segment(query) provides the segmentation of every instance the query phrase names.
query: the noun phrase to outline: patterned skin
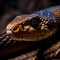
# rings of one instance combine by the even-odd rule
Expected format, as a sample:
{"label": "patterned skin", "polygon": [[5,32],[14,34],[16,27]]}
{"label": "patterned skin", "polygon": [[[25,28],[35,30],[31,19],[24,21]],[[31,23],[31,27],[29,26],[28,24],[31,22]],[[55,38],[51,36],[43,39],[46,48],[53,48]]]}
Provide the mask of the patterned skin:
{"label": "patterned skin", "polygon": [[[9,52],[7,52],[7,54],[12,53],[12,50],[15,49],[12,47],[15,46],[15,43],[17,43],[16,46],[18,43],[17,42],[9,38],[9,37],[6,36],[6,31],[0,34],[0,46],[1,46],[0,50],[2,50],[0,51],[1,52],[0,54],[0,57],[1,55],[4,55],[4,52],[6,52],[6,50],[8,51],[8,50],[11,50],[11,52],[9,51]],[[49,8],[43,10],[46,10],[54,14],[53,12],[53,10],[55,10],[55,9],[60,9],[60,6],[50,7]],[[54,48],[54,46],[50,48],[54,48],[54,49],[51,50],[54,51],[56,48],[59,51],[58,48],[57,48],[56,47]],[[4,52],[1,52],[2,51],[6,48],[6,50]],[[47,54],[51,51],[48,51],[48,52],[46,50]],[[60,46],[60,41],[58,45]],[[38,14],[40,11],[38,11]],[[54,17],[57,16],[55,15]],[[9,47],[11,48],[9,49]],[[49,50],[49,49],[46,49]],[[57,44],[56,45],[57,46]],[[7,47],[8,46],[8,48]],[[5,54],[5,55],[7,55]],[[42,10],[41,10],[42,11]],[[59,17],[58,17],[59,18]],[[20,46],[20,45],[19,45]],[[12,49],[13,48],[13,49]],[[12,49],[12,50],[11,49]],[[16,52],[16,51],[15,51]],[[56,53],[56,52],[55,52]],[[23,57],[22,58],[23,58]],[[28,58],[28,57],[27,58]]]}
{"label": "patterned skin", "polygon": [[[6,31],[7,30],[7,34],[9,37],[12,38],[13,40],[18,40],[18,41],[39,41],[39,40],[43,40],[49,37],[49,36],[52,36],[57,31],[57,27],[56,27],[58,22],[59,22],[59,19],[60,17],[59,16],[60,16],[60,6],[50,7],[50,8],[47,8],[43,10],[41,10],[32,14],[29,14],[29,15],[21,15],[21,16],[18,16],[13,21],[7,25]],[[40,17],[41,19],[45,19],[47,22],[49,20],[52,22],[53,25],[55,23],[55,25],[54,25],[55,27],[54,28],[53,27],[51,31],[49,30],[49,28],[47,28],[49,31],[46,32],[45,31],[43,32],[42,30],[41,32],[37,32],[37,30],[32,34],[30,33],[27,34],[24,32],[24,33],[22,33],[22,35],[19,33],[19,26],[14,33],[16,33],[17,36],[14,35],[12,30],[14,27],[19,24],[20,25],[20,24],[25,22],[26,23],[27,20],[29,20],[33,18],[36,16]],[[26,35],[23,37],[23,35]],[[57,21],[56,19],[58,19]],[[43,33],[45,33],[44,35]],[[36,37],[35,39],[34,37]],[[15,32],[18,32],[18,33]],[[45,17],[47,17],[45,18]],[[28,35],[30,35],[28,36]],[[48,26],[49,27],[49,26]],[[56,28],[56,29],[55,29]],[[36,33],[37,32],[37,33]],[[42,32],[42,33],[41,33]],[[19,34],[18,33],[19,33]],[[19,37],[18,37],[19,36]]]}

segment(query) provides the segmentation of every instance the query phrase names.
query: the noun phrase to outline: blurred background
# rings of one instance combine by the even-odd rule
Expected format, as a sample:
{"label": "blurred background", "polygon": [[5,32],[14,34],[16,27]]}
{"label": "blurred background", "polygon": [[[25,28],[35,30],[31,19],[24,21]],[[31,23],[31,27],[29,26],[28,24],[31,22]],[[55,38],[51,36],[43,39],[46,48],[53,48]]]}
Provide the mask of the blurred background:
{"label": "blurred background", "polygon": [[0,0],[0,31],[5,28],[8,23],[15,17],[18,15],[25,14],[33,13],[34,12],[47,7],[59,5],[60,3],[60,1],[58,0]]}

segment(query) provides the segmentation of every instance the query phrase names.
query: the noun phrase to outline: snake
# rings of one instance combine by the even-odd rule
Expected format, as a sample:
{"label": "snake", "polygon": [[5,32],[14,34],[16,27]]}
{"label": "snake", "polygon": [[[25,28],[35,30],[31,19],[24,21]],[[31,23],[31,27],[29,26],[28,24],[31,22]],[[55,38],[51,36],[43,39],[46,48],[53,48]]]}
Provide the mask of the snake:
{"label": "snake", "polygon": [[18,16],[14,19],[13,20],[13,21],[8,24],[6,28],[7,34],[11,39],[21,41],[38,41],[43,40],[51,36],[55,33],[56,33],[57,29],[58,31],[57,24],[59,23],[60,15],[60,6],[57,7],[57,6],[53,7],[47,8],[43,10],[41,10],[32,14],[27,14]]}
{"label": "snake", "polygon": [[[58,28],[59,28],[57,25],[59,25],[58,23],[59,23],[59,20],[60,20],[60,6],[53,6],[53,7],[46,8],[39,11],[35,12],[33,14],[21,15],[21,16],[18,16],[13,21],[7,25],[6,30],[0,33],[0,46],[1,46],[1,49],[0,49],[2,51],[4,49],[8,47],[8,48],[11,47],[10,49],[13,48],[13,47],[10,46],[13,46],[18,43],[17,41],[40,41],[40,40],[43,40],[49,37],[49,36],[52,36],[53,34],[55,34]],[[38,17],[39,18],[43,19],[44,18],[45,19],[45,17],[47,17],[47,21],[50,19],[51,22],[55,24],[53,26],[55,26],[55,27],[53,27],[51,30],[48,29],[47,31],[50,31],[49,35],[48,35],[45,33],[45,35],[43,33],[42,38],[40,36],[41,36],[40,34],[41,32],[39,33],[39,36],[40,38],[38,39],[37,38],[34,39],[34,38],[31,38],[30,37],[28,38],[25,36],[23,39],[22,38],[19,38],[20,36],[17,37],[17,36],[13,36],[15,32],[16,33],[16,35],[18,34],[14,31],[14,33],[10,32],[13,31],[12,29],[14,28],[15,26],[18,25],[18,22],[19,24],[25,21],[28,21],[28,20],[30,21],[31,20],[34,18]],[[36,35],[33,34],[33,37],[36,36],[37,37],[38,34]],[[0,55],[3,54],[3,52],[0,53]],[[20,44],[18,44],[18,47]],[[35,30],[36,33],[37,31]],[[21,17],[23,17],[22,19]],[[11,27],[12,29],[10,29]],[[20,18],[21,18],[21,21]],[[35,27],[32,27],[35,28]],[[10,34],[11,34],[11,37]],[[50,49],[47,49],[50,50]],[[11,53],[10,51],[8,53],[10,52]],[[9,28],[7,29],[7,28]],[[14,40],[14,39],[16,39]],[[9,26],[10,25],[10,26]],[[58,28],[57,28],[58,27]],[[38,30],[38,29],[37,29]],[[39,30],[40,31],[40,30]],[[25,31],[26,32],[26,31]],[[52,32],[52,33],[51,32]],[[50,33],[51,33],[51,34]],[[31,35],[32,36],[32,35]],[[46,36],[45,36],[46,35]],[[25,38],[26,37],[26,38]],[[25,39],[24,38],[25,38]],[[30,39],[29,39],[30,38]],[[17,41],[16,41],[17,40]],[[12,49],[13,50],[13,49]],[[53,51],[53,50],[52,50]],[[16,52],[16,51],[15,51]],[[48,53],[49,53],[49,52]],[[6,55],[6,54],[5,55]]]}

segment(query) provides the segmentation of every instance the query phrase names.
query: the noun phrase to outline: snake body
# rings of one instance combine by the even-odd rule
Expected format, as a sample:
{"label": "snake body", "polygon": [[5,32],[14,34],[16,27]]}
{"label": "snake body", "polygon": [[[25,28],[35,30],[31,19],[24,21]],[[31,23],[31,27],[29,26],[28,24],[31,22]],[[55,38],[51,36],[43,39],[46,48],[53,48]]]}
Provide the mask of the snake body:
{"label": "snake body", "polygon": [[[13,48],[12,45],[13,47],[16,43],[18,44],[19,47],[19,44],[17,42],[17,41],[12,40],[12,39],[7,36],[6,30],[2,33],[0,33],[0,43],[1,49],[0,49],[2,52],[5,48],[9,49],[6,47],[11,47],[10,49],[14,50],[12,48]],[[52,14],[53,16],[54,14],[54,20],[56,18],[57,23],[58,22],[60,18],[59,15],[60,17],[59,13],[60,15],[60,6],[53,6],[55,7],[50,7],[39,11],[34,13],[39,14],[42,16],[40,17],[44,16],[40,14],[44,13],[43,12],[45,13],[45,11],[51,12]],[[52,11],[55,11],[55,9],[58,14],[56,14]],[[0,55],[3,54],[4,55],[3,51],[2,53],[1,51]],[[10,52],[6,53],[9,54],[9,53]],[[58,12],[57,10],[58,8]],[[42,11],[42,13],[40,12]],[[54,51],[53,49],[52,51]],[[12,53],[11,51],[10,53]],[[50,16],[51,16],[51,15],[50,14]],[[59,44],[59,46],[60,46],[60,45]],[[49,52],[48,51],[48,53],[49,53]],[[5,53],[5,55],[6,55],[6,54]]]}

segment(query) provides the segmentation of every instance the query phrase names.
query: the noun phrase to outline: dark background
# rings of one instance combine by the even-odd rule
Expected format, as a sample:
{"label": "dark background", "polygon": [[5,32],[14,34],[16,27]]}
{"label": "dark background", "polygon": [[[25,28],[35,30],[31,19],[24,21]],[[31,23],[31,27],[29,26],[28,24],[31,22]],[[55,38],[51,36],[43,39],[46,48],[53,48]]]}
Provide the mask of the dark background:
{"label": "dark background", "polygon": [[5,28],[9,21],[10,22],[15,16],[19,15],[24,14],[32,13],[41,9],[44,8],[52,6],[59,5],[60,4],[59,0],[0,0],[0,31]]}

